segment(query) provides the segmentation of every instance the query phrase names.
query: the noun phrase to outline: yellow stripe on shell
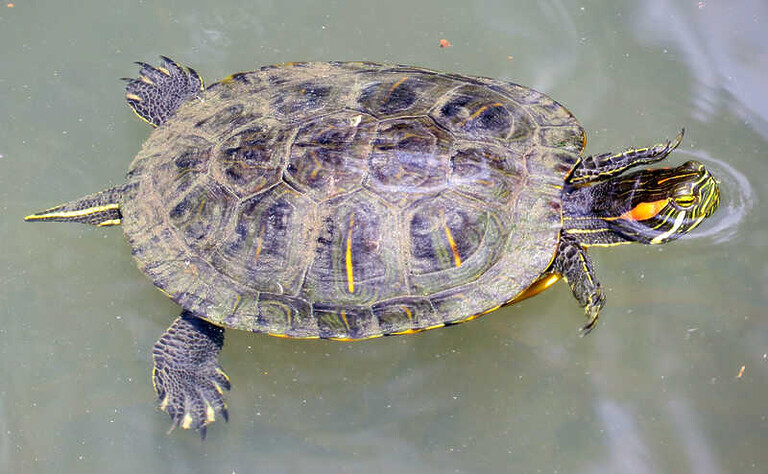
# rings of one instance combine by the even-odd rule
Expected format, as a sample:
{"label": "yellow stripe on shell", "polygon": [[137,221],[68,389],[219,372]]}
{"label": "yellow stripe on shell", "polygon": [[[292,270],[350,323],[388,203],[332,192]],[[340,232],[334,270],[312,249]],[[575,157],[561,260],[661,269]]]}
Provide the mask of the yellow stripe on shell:
{"label": "yellow stripe on shell", "polygon": [[391,87],[389,91],[389,95],[390,95],[400,86],[408,79],[408,76],[404,76],[399,80]]}
{"label": "yellow stripe on shell", "polygon": [[[259,235],[257,238],[257,247],[253,259],[254,261],[258,259],[263,249],[263,246],[264,240],[263,236],[265,232],[265,227],[261,226],[259,233]],[[261,231],[264,230],[264,232]]]}
{"label": "yellow stripe on shell", "polygon": [[444,225],[445,234],[452,252],[453,254],[455,265],[457,268],[461,266],[462,263],[459,251],[456,243],[448,226],[449,225]]}
{"label": "yellow stripe on shell", "polygon": [[242,296],[240,295],[239,294],[236,298],[235,302],[231,310],[231,314],[234,315],[237,311],[242,301]]}
{"label": "yellow stripe on shell", "polygon": [[[454,325],[459,324],[464,324],[462,323],[468,322],[486,314],[488,314],[486,312],[482,312],[482,313],[473,314],[463,319],[452,321],[450,324]],[[489,312],[494,311],[499,308],[497,307],[487,311]]]}
{"label": "yellow stripe on shell", "polygon": [[395,332],[389,333],[391,335],[404,335],[413,334],[434,329],[445,327],[447,323],[439,323],[434,325],[422,328],[413,328]]}
{"label": "yellow stripe on shell", "polygon": [[308,336],[294,336],[282,333],[267,333],[267,335],[274,337],[282,338],[286,339],[309,340],[313,340],[320,339],[320,336],[316,335]]}
{"label": "yellow stripe on shell", "polygon": [[375,334],[359,338],[339,337],[331,337],[327,339],[340,342],[353,342],[364,341],[382,337],[385,335],[383,334]]}
{"label": "yellow stripe on shell", "polygon": [[352,214],[349,221],[349,225],[346,243],[346,250],[345,255],[346,269],[348,288],[349,293],[354,293],[354,272],[352,258],[352,234],[354,222],[354,214]]}
{"label": "yellow stripe on shell", "polygon": [[500,304],[489,309],[477,314],[472,316],[468,319],[462,320],[462,322],[468,321],[475,318],[495,311],[499,309],[504,305]]}
{"label": "yellow stripe on shell", "polygon": [[347,332],[350,332],[351,330],[345,310],[341,310],[340,316],[346,328]]}
{"label": "yellow stripe on shell", "polygon": [[440,328],[445,326],[447,324],[443,323],[440,323],[430,326],[424,328],[424,330],[428,330]]}
{"label": "yellow stripe on shell", "polygon": [[491,108],[503,107],[503,104],[499,102],[495,102],[495,103],[484,105],[481,107],[461,123],[464,124],[475,119],[481,115],[482,113]]}
{"label": "yellow stripe on shell", "polygon": [[406,329],[406,330],[389,333],[392,335],[406,335],[418,333],[424,331],[424,329]]}

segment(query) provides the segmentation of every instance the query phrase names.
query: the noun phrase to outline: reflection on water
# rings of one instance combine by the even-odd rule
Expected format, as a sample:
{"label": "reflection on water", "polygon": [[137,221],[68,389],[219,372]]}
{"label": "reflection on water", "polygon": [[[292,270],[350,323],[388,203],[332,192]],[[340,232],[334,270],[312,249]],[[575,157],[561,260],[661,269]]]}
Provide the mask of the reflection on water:
{"label": "reflection on water", "polygon": [[671,397],[667,404],[663,407],[670,421],[670,425],[674,431],[674,437],[679,440],[682,447],[681,451],[686,459],[688,471],[698,474],[716,474],[722,472],[717,457],[713,454],[716,450],[699,425],[696,414],[686,398],[678,396]]}
{"label": "reflection on water", "polygon": [[636,3],[642,20],[634,23],[639,41],[659,45],[673,43],[681,50],[684,60],[690,68],[693,81],[691,92],[697,118],[706,121],[713,121],[725,110],[733,111],[742,117],[748,125],[768,140],[768,94],[754,93],[766,89],[766,71],[768,67],[768,28],[764,25],[768,14],[768,4],[763,0],[741,0],[736,8],[734,3],[721,1],[681,2],[673,0],[648,0]]}
{"label": "reflection on water", "polygon": [[654,445],[659,442],[657,434],[644,429],[640,420],[643,416],[638,414],[636,409],[610,398],[599,398],[596,408],[597,414],[606,436],[606,443],[611,462],[603,467],[604,472],[616,472],[638,474],[653,474],[663,472],[687,472],[699,474],[716,474],[721,472],[711,441],[697,424],[697,416],[692,410],[687,401],[672,397],[660,408],[666,419],[670,431],[669,436],[673,444],[670,448],[681,454],[673,464],[673,469],[658,465],[653,454]]}
{"label": "reflection on water", "polygon": [[601,467],[607,472],[617,472],[639,474],[648,474],[661,472],[653,462],[649,447],[631,409],[621,405],[614,400],[607,398],[600,398],[596,408],[597,414],[601,424],[606,434],[606,443],[611,462]]}

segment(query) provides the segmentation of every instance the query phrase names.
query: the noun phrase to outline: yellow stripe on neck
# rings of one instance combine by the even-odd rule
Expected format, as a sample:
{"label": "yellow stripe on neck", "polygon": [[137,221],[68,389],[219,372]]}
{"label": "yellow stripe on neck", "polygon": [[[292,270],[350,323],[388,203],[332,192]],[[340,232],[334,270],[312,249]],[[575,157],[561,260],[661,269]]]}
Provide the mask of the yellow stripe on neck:
{"label": "yellow stripe on neck", "polygon": [[651,244],[657,244],[661,243],[676,232],[682,225],[684,221],[686,212],[684,211],[680,211],[677,216],[673,225],[669,230],[657,236],[650,241]]}

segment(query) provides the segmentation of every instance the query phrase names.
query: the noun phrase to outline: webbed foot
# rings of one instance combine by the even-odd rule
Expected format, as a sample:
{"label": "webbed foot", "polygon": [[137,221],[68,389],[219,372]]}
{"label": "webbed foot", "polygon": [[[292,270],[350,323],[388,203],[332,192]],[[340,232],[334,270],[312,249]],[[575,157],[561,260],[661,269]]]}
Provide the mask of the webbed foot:
{"label": "webbed foot", "polygon": [[230,390],[230,382],[217,361],[224,339],[224,330],[185,311],[160,338],[153,348],[153,382],[157,395],[160,409],[167,412],[172,420],[171,431],[179,425],[184,429],[197,429],[204,439],[206,431],[206,426],[214,422],[219,415],[228,422],[228,410],[223,396],[224,390]]}
{"label": "webbed foot", "polygon": [[141,66],[139,78],[123,78],[127,81],[126,90],[126,98],[130,106],[139,117],[156,127],[160,125],[173,115],[180,106],[189,98],[198,94],[204,90],[203,80],[193,69],[183,67],[165,56],[161,56],[163,64],[157,68],[142,62],[135,63]]}

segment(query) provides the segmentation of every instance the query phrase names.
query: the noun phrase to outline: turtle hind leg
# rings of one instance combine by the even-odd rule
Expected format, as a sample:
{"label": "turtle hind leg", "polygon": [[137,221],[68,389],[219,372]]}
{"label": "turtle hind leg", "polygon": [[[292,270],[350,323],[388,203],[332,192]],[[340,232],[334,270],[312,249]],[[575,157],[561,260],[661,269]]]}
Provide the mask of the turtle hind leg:
{"label": "turtle hind leg", "polygon": [[622,173],[632,167],[653,163],[663,159],[681,143],[685,130],[683,129],[674,140],[644,148],[630,149],[620,153],[608,153],[589,156],[582,159],[576,166],[568,179],[568,183],[576,183],[603,180]]}
{"label": "turtle hind leg", "polygon": [[171,430],[180,425],[184,429],[196,429],[205,438],[206,426],[214,422],[219,415],[228,421],[228,412],[223,396],[223,391],[231,389],[229,379],[220,366],[217,359],[224,342],[224,330],[195,316],[191,312],[184,311],[158,340],[153,349],[153,381],[160,409],[167,412],[172,420]]}
{"label": "turtle hind leg", "polygon": [[173,115],[178,108],[188,99],[204,90],[203,80],[193,69],[183,67],[165,56],[161,56],[162,60],[162,66],[154,67],[145,63],[136,62],[141,67],[139,77],[135,79],[131,78],[123,78],[127,81],[126,90],[126,100],[134,112],[141,118],[155,127],[160,125]]}
{"label": "turtle hind leg", "polygon": [[100,226],[120,225],[122,217],[120,210],[120,204],[124,193],[130,185],[119,185],[97,193],[82,197],[78,199],[25,217],[25,221],[75,222]]}

